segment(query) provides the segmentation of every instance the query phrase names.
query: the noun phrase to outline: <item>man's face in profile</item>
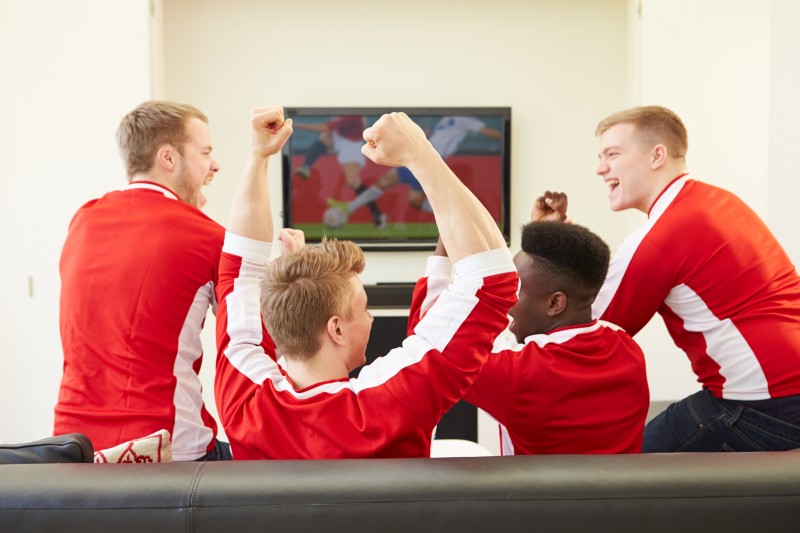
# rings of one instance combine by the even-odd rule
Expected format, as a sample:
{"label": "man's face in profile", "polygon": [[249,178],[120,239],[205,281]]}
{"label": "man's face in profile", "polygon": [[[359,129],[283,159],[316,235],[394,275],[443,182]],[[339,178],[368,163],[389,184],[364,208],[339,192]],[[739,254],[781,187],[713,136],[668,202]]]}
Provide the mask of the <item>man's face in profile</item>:
{"label": "man's face in profile", "polygon": [[651,178],[652,151],[644,148],[637,138],[636,128],[633,124],[621,123],[611,127],[599,136],[599,161],[596,172],[609,187],[609,200],[612,211],[619,211],[632,208],[637,209],[645,213],[649,211],[653,192],[652,187],[654,182]]}

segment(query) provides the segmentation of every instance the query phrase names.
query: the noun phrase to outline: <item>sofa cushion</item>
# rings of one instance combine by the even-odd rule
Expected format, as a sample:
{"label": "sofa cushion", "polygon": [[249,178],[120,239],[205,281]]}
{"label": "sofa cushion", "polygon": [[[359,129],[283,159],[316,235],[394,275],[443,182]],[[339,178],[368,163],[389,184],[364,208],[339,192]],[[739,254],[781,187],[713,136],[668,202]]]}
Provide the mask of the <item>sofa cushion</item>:
{"label": "sofa cushion", "polygon": [[90,440],[82,434],[73,433],[43,439],[38,441],[18,444],[0,444],[0,464],[66,463],[93,463],[93,446]]}

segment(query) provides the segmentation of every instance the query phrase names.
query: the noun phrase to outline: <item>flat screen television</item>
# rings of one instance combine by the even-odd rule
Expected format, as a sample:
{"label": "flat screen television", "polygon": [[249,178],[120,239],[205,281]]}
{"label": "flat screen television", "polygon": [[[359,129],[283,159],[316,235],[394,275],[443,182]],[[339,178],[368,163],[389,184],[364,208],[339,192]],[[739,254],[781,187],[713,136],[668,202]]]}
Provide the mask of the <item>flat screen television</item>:
{"label": "flat screen television", "polygon": [[430,141],[459,179],[476,195],[496,221],[504,236],[509,242],[510,168],[510,107],[414,108],[349,108],[287,107],[284,114],[293,119],[294,134],[284,146],[282,155],[283,199],[283,225],[304,230],[307,242],[317,242],[324,236],[353,240],[365,250],[426,250],[435,247],[438,233],[430,206],[414,176],[405,168],[395,169],[378,165],[361,155],[362,132],[386,112],[405,111],[426,133]]}

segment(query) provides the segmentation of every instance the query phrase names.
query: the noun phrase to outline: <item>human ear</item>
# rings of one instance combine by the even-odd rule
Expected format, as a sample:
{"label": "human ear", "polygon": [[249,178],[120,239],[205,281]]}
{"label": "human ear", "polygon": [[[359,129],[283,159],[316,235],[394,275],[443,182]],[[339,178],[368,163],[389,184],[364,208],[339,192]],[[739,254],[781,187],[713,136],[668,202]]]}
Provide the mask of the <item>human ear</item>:
{"label": "human ear", "polygon": [[156,164],[165,171],[172,171],[174,167],[174,148],[168,144],[164,144],[157,149],[155,159]]}
{"label": "human ear", "polygon": [[327,320],[326,327],[326,332],[329,337],[335,344],[340,345],[344,345],[345,343],[344,335],[342,331],[342,326],[341,322],[340,317],[334,315]]}
{"label": "human ear", "polygon": [[567,298],[566,294],[560,291],[556,291],[550,295],[548,300],[547,315],[551,317],[557,316],[564,312],[566,308],[567,304]]}
{"label": "human ear", "polygon": [[655,170],[661,167],[666,163],[667,159],[668,151],[666,147],[661,144],[657,144],[653,149],[652,154],[652,158],[651,169]]}

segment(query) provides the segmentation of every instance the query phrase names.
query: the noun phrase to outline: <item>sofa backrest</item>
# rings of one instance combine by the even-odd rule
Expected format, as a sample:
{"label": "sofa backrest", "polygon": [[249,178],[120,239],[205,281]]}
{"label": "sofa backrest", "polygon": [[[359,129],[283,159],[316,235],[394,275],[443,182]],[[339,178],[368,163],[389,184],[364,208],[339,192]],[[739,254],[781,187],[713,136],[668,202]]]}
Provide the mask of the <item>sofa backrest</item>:
{"label": "sofa backrest", "polygon": [[123,465],[97,464],[9,465],[0,468],[0,531],[160,532],[315,531],[377,531],[381,533],[464,532],[663,532],[677,533],[796,532],[800,526],[800,452],[599,456],[480,457],[476,458],[313,461],[249,461]]}

